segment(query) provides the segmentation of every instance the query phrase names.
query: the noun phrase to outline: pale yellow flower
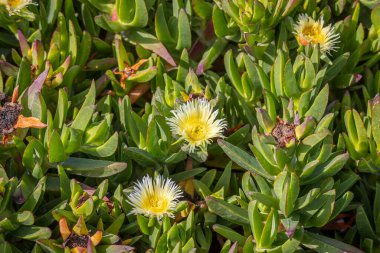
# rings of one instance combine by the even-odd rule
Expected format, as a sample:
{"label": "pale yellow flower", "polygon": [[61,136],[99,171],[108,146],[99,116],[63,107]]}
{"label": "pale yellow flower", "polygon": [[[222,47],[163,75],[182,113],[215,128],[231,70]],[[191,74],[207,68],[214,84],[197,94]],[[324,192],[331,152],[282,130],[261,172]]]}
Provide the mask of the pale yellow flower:
{"label": "pale yellow flower", "polygon": [[5,5],[10,15],[18,14],[21,10],[28,6],[28,5],[33,4],[32,0],[0,0],[0,4],[1,4]]}
{"label": "pale yellow flower", "polygon": [[170,217],[174,217],[173,211],[174,211],[178,203],[178,199],[182,197],[182,193],[179,186],[175,182],[168,178],[166,179],[160,175],[153,179],[147,175],[142,180],[137,182],[134,187],[132,193],[128,196],[129,202],[133,207],[131,214],[140,214],[144,215],[148,217],[155,217],[159,219],[166,215]]}
{"label": "pale yellow flower", "polygon": [[334,28],[331,24],[324,27],[324,22],[321,17],[317,22],[306,14],[301,14],[296,25],[295,24],[294,32],[299,44],[305,46],[309,44],[313,45],[318,44],[320,45],[321,52],[325,53],[329,53],[331,51],[335,51],[337,48],[336,44],[339,42],[339,34],[335,33]]}
{"label": "pale yellow flower", "polygon": [[204,147],[211,142],[211,139],[216,137],[223,138],[223,131],[226,127],[226,123],[224,119],[216,119],[218,114],[218,110],[213,111],[213,108],[207,100],[203,99],[193,99],[183,104],[178,108],[172,111],[173,117],[168,119],[168,123],[170,126],[173,134],[186,142],[184,149],[194,153],[195,147]]}

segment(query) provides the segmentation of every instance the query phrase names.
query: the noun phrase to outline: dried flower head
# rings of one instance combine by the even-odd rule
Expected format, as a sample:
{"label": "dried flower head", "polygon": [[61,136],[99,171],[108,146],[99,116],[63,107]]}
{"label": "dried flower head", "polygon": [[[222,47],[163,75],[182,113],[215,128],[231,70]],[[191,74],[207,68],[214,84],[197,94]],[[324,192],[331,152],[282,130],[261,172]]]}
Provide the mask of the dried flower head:
{"label": "dried flower head", "polygon": [[195,148],[198,147],[205,146],[210,143],[212,138],[223,137],[222,131],[226,128],[226,123],[224,119],[216,119],[219,110],[214,111],[210,103],[204,99],[191,99],[172,112],[173,116],[167,120],[172,132],[175,136],[179,136],[179,140],[185,140],[187,143],[184,149],[194,153]]}
{"label": "dried flower head", "polygon": [[289,143],[295,140],[296,136],[295,131],[295,124],[291,123],[289,123],[280,119],[278,119],[277,123],[273,130],[272,131],[272,135],[276,140],[278,144],[279,147],[284,147]]}
{"label": "dried flower head", "polygon": [[8,100],[11,102],[4,102],[8,99],[2,92],[0,95],[0,133],[3,137],[3,143],[6,143],[8,136],[12,134],[17,128],[43,128],[47,126],[38,119],[34,117],[24,117],[21,113],[22,109],[22,105],[17,103],[18,91],[18,87],[16,87],[13,92],[12,98]]}
{"label": "dried flower head", "polygon": [[85,253],[92,252],[92,246],[95,246],[99,244],[102,238],[103,232],[100,230],[95,231],[97,232],[91,234],[88,230],[82,216],[79,218],[75,226],[70,230],[65,217],[62,217],[59,221],[59,228],[61,236],[64,242],[63,245],[64,248],[69,249],[69,252],[78,252]]}
{"label": "dried flower head", "polygon": [[331,24],[324,27],[324,21],[321,17],[317,22],[306,14],[301,14],[295,27],[294,32],[299,44],[305,46],[309,44],[313,45],[318,44],[320,45],[321,52],[328,53],[333,50],[333,51],[337,49],[336,45],[339,41],[339,34],[335,33],[334,28]]}
{"label": "dried flower head", "polygon": [[147,175],[142,180],[137,182],[134,187],[132,192],[129,196],[129,202],[133,207],[131,214],[140,214],[144,215],[148,217],[156,217],[159,219],[166,215],[170,217],[174,217],[173,213],[178,203],[178,199],[182,197],[182,193],[179,186],[175,182],[168,178],[166,179],[160,175],[154,179]]}

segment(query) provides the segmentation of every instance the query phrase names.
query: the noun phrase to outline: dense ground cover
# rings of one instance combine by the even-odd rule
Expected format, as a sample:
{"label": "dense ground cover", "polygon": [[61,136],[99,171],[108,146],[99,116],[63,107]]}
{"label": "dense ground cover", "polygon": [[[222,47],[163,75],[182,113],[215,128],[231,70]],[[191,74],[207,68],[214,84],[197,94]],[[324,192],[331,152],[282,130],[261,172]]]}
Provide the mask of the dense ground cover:
{"label": "dense ground cover", "polygon": [[0,194],[0,252],[107,252],[327,252],[332,253],[355,252],[380,253],[380,4],[377,0],[174,0],[0,0]]}

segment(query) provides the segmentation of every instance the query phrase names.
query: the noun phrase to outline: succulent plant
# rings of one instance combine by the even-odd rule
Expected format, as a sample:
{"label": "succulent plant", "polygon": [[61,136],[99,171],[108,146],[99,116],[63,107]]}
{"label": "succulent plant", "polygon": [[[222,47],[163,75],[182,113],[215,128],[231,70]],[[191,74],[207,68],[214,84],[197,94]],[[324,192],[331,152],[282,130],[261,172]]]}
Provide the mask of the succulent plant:
{"label": "succulent plant", "polygon": [[367,172],[378,173],[379,169],[379,160],[378,149],[379,145],[378,130],[378,123],[375,123],[379,120],[380,104],[379,95],[376,95],[374,99],[368,101],[367,114],[362,116],[354,109],[346,108],[344,115],[344,123],[347,132],[343,133],[346,146],[352,159],[355,160],[357,166],[360,171]]}
{"label": "succulent plant", "polygon": [[0,0],[0,139],[0,252],[158,252],[377,252],[379,248],[379,163],[380,24],[380,7],[377,1],[359,0],[314,1],[252,0],[183,0],[165,1],[143,0]]}
{"label": "succulent plant", "polygon": [[[366,252],[376,252],[379,248],[379,202],[378,200],[380,192],[380,187],[377,176],[372,178],[364,178],[360,185],[358,185],[356,189],[358,198],[364,200],[363,203],[359,203],[357,207],[356,214],[357,224],[350,229],[351,234],[357,233],[360,237],[360,247]],[[349,240],[348,243],[351,243],[355,240],[355,237],[351,237],[351,242]]]}
{"label": "succulent plant", "polygon": [[[19,181],[16,177],[8,178],[6,172],[2,166],[1,168],[1,174],[0,187],[1,191],[0,228],[1,248],[7,252],[11,252],[21,250],[20,246],[24,245],[28,241],[34,241],[40,239],[48,239],[51,235],[51,230],[47,227],[35,225],[35,216],[33,212],[37,209],[41,202],[45,191],[46,183],[46,177],[39,180],[36,186],[30,181],[26,180],[26,177]],[[29,196],[25,196],[26,192],[30,194]]]}
{"label": "succulent plant", "polygon": [[[240,191],[226,199],[217,192],[202,190],[210,212],[217,214],[221,218],[220,225],[213,225],[216,232],[229,239],[224,246],[230,250],[237,247],[241,247],[258,251],[294,252],[300,245],[311,247],[310,242],[324,246],[332,250],[357,250],[347,245],[336,245],[332,242],[324,244],[324,238],[309,232],[307,228],[320,228],[336,218],[338,214],[347,208],[353,197],[353,193],[348,190],[359,178],[349,170],[341,174],[334,181],[334,177],[340,171],[349,159],[349,155],[344,150],[335,148],[332,127],[334,113],[325,114],[328,103],[329,89],[327,84],[321,90],[327,66],[318,72],[314,69],[320,63],[316,60],[317,48],[309,59],[305,56],[297,58],[293,68],[290,60],[286,62],[282,53],[276,58],[271,71],[271,78],[267,77],[262,67],[252,62],[247,55],[242,55],[247,69],[259,74],[254,80],[259,90],[263,90],[264,102],[255,102],[262,107],[257,108],[256,119],[259,127],[253,127],[251,135],[253,144],[249,146],[254,156],[222,139],[217,142],[231,160],[248,172],[243,175]],[[242,84],[244,77],[240,80],[237,71],[237,67],[229,51],[226,56],[227,74],[237,91],[242,97],[246,94]],[[233,231],[229,228],[232,224],[243,227],[243,234]],[[246,86],[254,86],[250,80]],[[230,242],[238,242],[232,246]],[[251,234],[251,239],[245,239]],[[253,103],[248,101],[248,106]]]}

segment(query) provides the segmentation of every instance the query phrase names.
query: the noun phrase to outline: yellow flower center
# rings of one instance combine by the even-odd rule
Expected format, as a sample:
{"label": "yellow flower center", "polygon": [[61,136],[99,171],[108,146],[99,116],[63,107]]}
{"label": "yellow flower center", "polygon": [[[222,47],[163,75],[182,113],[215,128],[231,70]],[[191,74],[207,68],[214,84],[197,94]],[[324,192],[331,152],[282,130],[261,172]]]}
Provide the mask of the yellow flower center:
{"label": "yellow flower center", "polygon": [[9,6],[13,8],[18,7],[21,3],[22,5],[22,0],[8,0],[7,2]]}
{"label": "yellow flower center", "polygon": [[300,41],[302,45],[306,45],[309,43],[316,44],[320,43],[324,41],[324,37],[322,33],[322,27],[317,24],[313,25],[311,24],[307,24],[302,30],[302,37],[304,38],[300,38]]}
{"label": "yellow flower center", "polygon": [[169,201],[165,198],[163,196],[159,196],[157,193],[152,194],[154,195],[147,195],[143,202],[143,209],[149,210],[152,213],[156,214],[160,214],[164,213],[168,210],[169,206]]}
{"label": "yellow flower center", "polygon": [[199,122],[199,120],[196,121],[198,122],[188,122],[190,123],[185,126],[185,131],[188,137],[193,141],[198,141],[205,140],[206,138],[207,133],[205,124],[201,124],[204,122]]}

